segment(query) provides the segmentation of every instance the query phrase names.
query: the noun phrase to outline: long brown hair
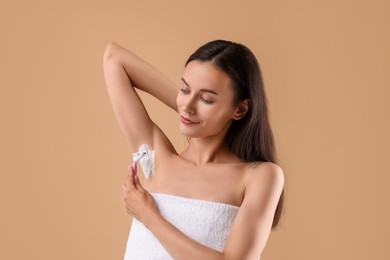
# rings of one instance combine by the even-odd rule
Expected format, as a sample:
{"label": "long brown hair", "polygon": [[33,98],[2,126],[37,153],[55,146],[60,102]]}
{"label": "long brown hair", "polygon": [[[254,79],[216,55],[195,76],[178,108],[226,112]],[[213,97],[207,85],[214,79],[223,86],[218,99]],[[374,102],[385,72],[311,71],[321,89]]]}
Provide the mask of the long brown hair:
{"label": "long brown hair", "polygon": [[[186,65],[193,60],[205,61],[209,61],[221,69],[232,79],[236,95],[234,100],[235,104],[247,99],[251,100],[251,105],[247,113],[242,119],[233,121],[225,138],[225,142],[229,150],[243,160],[247,162],[268,162],[277,163],[277,158],[273,135],[269,120],[268,111],[268,103],[264,87],[263,79],[259,64],[256,58],[249,48],[241,44],[224,40],[215,40],[202,46],[193,53],[186,62]],[[274,216],[272,230],[278,225],[283,207],[284,197],[284,190],[283,188]]]}

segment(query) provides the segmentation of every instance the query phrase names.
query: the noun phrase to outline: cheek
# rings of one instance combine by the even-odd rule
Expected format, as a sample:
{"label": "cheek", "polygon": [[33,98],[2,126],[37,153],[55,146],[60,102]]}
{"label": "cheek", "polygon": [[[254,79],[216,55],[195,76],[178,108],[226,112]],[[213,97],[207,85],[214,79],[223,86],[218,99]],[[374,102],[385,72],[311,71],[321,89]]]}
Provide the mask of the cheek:
{"label": "cheek", "polygon": [[215,107],[203,110],[205,113],[205,117],[207,117],[208,124],[219,125],[223,125],[225,124],[232,119],[233,111],[233,110],[225,106],[217,106],[219,107]]}
{"label": "cheek", "polygon": [[177,108],[181,107],[183,102],[183,98],[181,94],[179,92],[178,95],[176,97],[176,102]]}

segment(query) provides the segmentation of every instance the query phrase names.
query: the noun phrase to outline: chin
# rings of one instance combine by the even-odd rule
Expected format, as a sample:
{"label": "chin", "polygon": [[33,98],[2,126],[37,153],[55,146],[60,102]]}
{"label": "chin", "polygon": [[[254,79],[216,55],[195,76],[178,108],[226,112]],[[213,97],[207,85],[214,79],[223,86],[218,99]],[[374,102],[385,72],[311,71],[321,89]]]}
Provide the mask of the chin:
{"label": "chin", "polygon": [[194,138],[201,137],[201,134],[200,136],[199,131],[196,131],[188,129],[183,129],[181,126],[180,130],[181,134],[187,138]]}
{"label": "chin", "polygon": [[187,138],[195,138],[200,136],[198,135],[197,135],[194,133],[189,133],[189,131],[180,131],[182,135],[186,137]]}

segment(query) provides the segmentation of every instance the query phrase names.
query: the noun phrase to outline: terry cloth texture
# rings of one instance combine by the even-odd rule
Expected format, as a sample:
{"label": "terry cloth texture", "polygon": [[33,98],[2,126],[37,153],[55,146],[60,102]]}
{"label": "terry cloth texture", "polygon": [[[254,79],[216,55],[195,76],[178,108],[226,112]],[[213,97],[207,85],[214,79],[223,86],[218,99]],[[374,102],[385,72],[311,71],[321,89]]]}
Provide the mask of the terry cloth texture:
{"label": "terry cloth texture", "polygon": [[[239,209],[237,206],[221,203],[196,199],[192,199],[173,195],[157,193],[151,193],[155,199],[158,209],[162,216],[189,237],[198,242],[206,246],[222,252],[225,246],[232,224]],[[132,223],[125,254],[124,260],[137,259],[146,259],[150,260],[157,259],[173,259],[152,233],[140,222],[134,218]]]}

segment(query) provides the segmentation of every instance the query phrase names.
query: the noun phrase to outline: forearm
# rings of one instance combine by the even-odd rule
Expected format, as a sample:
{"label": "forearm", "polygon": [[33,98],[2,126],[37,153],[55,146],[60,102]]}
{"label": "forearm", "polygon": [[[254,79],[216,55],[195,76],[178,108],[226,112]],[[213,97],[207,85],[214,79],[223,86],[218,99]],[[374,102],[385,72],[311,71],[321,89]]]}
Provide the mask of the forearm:
{"label": "forearm", "polygon": [[114,60],[121,65],[128,76],[133,86],[152,95],[177,112],[176,99],[178,89],[171,81],[156,69],[136,55],[128,50],[114,43],[110,43],[107,47],[104,56],[105,60]]}
{"label": "forearm", "polygon": [[212,260],[224,259],[224,254],[216,250],[209,248],[193,240],[187,236],[178,229],[173,225],[166,220],[159,214],[154,214],[148,221],[145,225],[155,236],[174,259],[184,259],[188,260],[193,259],[214,259]]}

